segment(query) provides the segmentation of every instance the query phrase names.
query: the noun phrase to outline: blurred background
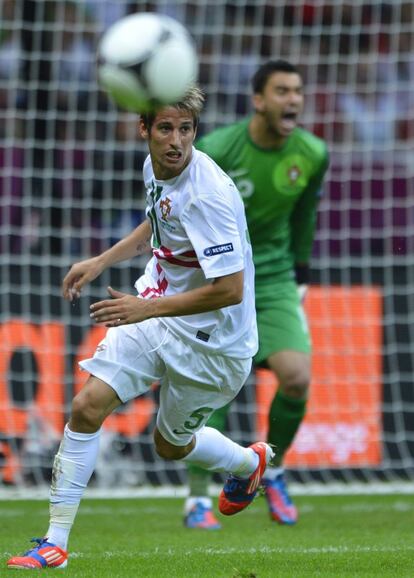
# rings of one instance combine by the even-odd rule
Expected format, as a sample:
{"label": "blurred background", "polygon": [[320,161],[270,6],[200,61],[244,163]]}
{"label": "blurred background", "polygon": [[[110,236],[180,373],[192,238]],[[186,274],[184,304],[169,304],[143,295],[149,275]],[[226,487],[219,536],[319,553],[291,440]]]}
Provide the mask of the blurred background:
{"label": "blurred background", "polygon": [[[72,306],[60,297],[60,283],[72,262],[102,251],[131,230],[143,219],[144,197],[141,169],[147,150],[137,136],[137,116],[119,111],[97,87],[95,53],[101,33],[118,18],[136,11],[160,12],[175,17],[190,30],[201,60],[199,80],[207,98],[200,128],[201,134],[250,113],[250,79],[258,65],[270,58],[284,58],[299,66],[306,86],[303,126],[326,140],[332,159],[320,207],[317,238],[312,262],[312,289],[306,304],[315,348],[313,385],[309,413],[289,454],[290,477],[298,483],[414,480],[414,83],[414,10],[412,1],[355,1],[175,0],[149,2],[120,0],[1,0],[0,13],[0,485],[21,488],[44,484],[49,479],[51,464],[74,395],[86,378],[77,370],[77,360],[93,352],[104,331],[89,324],[89,304],[105,295],[107,284],[129,293],[146,260],[116,267],[102,276]],[[185,483],[185,468],[156,458],[151,440],[158,389],[148,395],[123,408],[106,421],[100,459],[93,483],[102,488],[178,485]],[[228,426],[234,439],[247,444],[266,429],[265,412],[275,384],[264,372],[251,378],[231,410]]]}

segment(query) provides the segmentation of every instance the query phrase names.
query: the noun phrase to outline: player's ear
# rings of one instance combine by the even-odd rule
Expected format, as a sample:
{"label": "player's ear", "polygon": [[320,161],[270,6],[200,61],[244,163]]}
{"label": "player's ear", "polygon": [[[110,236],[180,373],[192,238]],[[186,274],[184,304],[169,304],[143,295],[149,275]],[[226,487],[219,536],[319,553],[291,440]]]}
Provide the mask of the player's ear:
{"label": "player's ear", "polygon": [[140,120],[139,118],[138,126],[138,130],[139,134],[143,139],[147,140],[149,135],[148,132],[148,130],[144,121],[141,116]]}
{"label": "player's ear", "polygon": [[254,93],[252,96],[252,101],[253,109],[258,112],[263,112],[264,108],[264,102],[262,94],[258,93]]}

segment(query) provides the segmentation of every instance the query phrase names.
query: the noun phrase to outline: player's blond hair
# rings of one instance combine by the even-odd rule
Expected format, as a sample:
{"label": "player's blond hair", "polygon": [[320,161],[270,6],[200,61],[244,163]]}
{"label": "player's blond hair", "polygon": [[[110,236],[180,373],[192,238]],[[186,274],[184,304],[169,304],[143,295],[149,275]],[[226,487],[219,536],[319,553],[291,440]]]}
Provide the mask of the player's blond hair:
{"label": "player's blond hair", "polygon": [[[205,98],[202,90],[196,85],[192,85],[188,90],[183,98],[178,102],[165,107],[171,107],[181,111],[186,111],[192,115],[194,122],[194,128],[197,128],[199,117],[203,108]],[[146,113],[141,115],[141,120],[146,129],[150,130],[157,114],[162,108],[148,113]]]}
{"label": "player's blond hair", "polygon": [[194,118],[198,119],[200,115],[203,108],[204,102],[204,95],[201,89],[197,86],[193,84],[182,99],[177,103],[172,106],[178,109],[187,111],[192,114]]}

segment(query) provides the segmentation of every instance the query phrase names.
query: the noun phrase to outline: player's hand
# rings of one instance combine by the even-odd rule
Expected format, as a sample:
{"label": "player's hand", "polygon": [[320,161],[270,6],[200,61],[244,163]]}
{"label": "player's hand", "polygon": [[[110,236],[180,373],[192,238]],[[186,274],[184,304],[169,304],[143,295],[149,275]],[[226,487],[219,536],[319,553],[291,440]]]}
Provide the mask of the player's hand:
{"label": "player's hand", "polygon": [[304,303],[308,289],[308,285],[306,284],[299,284],[298,286],[297,284],[297,289],[300,301],[303,306],[303,302]]}
{"label": "player's hand", "polygon": [[91,318],[98,323],[104,323],[106,327],[115,327],[127,324],[137,323],[148,318],[148,301],[129,294],[126,294],[108,287],[108,292],[112,299],[98,302],[91,305]]}
{"label": "player's hand", "polygon": [[64,298],[70,301],[80,297],[81,291],[84,285],[92,281],[100,275],[104,269],[104,265],[99,257],[94,257],[74,264],[69,271],[63,280],[62,285],[62,294]]}

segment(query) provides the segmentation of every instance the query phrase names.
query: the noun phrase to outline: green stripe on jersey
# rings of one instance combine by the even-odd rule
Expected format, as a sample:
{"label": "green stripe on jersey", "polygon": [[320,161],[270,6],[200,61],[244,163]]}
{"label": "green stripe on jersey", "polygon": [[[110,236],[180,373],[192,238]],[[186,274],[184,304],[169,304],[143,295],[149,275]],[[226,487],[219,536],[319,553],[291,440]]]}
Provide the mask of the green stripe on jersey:
{"label": "green stripe on jersey", "polygon": [[163,189],[162,186],[155,186],[154,182],[152,188],[150,192],[150,196],[152,203],[149,209],[148,214],[149,219],[150,219],[153,236],[153,241],[152,243],[155,248],[160,248],[161,244],[160,230],[159,229],[157,216],[155,208],[156,204],[159,200]]}

